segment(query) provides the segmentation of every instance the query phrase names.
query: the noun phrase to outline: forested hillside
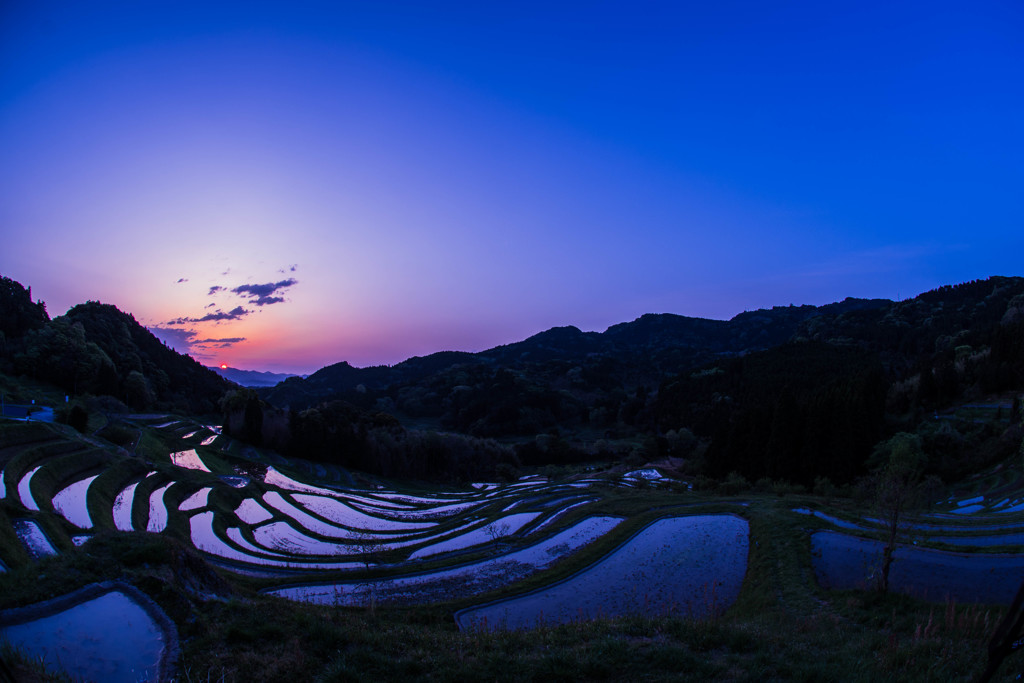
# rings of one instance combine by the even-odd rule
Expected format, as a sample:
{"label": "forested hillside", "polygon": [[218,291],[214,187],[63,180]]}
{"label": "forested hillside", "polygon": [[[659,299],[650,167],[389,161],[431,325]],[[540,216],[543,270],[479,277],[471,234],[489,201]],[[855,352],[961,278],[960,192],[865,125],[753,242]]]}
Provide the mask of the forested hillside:
{"label": "forested hillside", "polygon": [[388,367],[356,368],[342,362],[302,379],[292,379],[260,394],[268,403],[297,415],[326,401],[344,401],[371,423],[379,412],[395,416],[402,422],[511,443],[523,464],[567,463],[597,458],[652,460],[668,456],[685,458],[692,472],[721,479],[733,471],[749,479],[783,479],[809,485],[821,478],[845,483],[866,472],[868,458],[876,443],[901,430],[924,432],[925,442],[936,449],[935,471],[950,476],[968,467],[968,452],[983,460],[1000,454],[999,434],[960,433],[952,422],[943,422],[946,433],[934,435],[926,421],[954,404],[997,396],[1014,410],[1014,393],[1024,389],[1024,278],[997,277],[943,288],[900,302],[850,299],[825,306],[790,306],[743,313],[726,322],[666,314],[645,316],[596,334],[571,327],[553,328],[525,340],[478,353],[445,352]]}
{"label": "forested hillside", "polygon": [[191,358],[168,348],[130,315],[112,305],[90,302],[73,307],[65,315],[50,319],[42,302],[32,302],[30,290],[3,276],[0,280],[0,331],[0,370],[9,374],[22,375],[50,383],[73,396],[90,395],[109,395],[135,409],[168,408],[195,414],[206,414],[218,411],[218,402],[223,393],[234,386]]}

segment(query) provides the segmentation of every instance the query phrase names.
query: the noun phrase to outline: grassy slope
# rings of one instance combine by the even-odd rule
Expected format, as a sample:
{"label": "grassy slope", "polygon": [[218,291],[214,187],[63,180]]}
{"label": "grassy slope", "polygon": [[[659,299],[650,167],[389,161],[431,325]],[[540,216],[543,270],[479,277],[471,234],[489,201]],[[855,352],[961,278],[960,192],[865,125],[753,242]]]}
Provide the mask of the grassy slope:
{"label": "grassy slope", "polygon": [[[3,518],[25,515],[11,500],[0,503],[0,553],[13,570],[0,576],[0,608],[32,603],[101,579],[126,578],[153,597],[177,623],[182,639],[182,680],[272,681],[277,680],[387,680],[416,677],[444,680],[832,680],[966,681],[981,671],[986,640],[1002,608],[930,605],[902,597],[820,590],[813,580],[807,527],[817,522],[791,513],[789,508],[816,502],[753,494],[746,508],[721,498],[651,490],[613,490],[591,514],[620,514],[630,518],[617,531],[548,572],[514,587],[517,593],[568,575],[607,552],[630,533],[657,516],[675,513],[739,512],[750,522],[751,542],[747,577],[736,605],[723,616],[704,621],[667,617],[634,617],[508,633],[458,632],[451,615],[457,609],[509,591],[427,607],[362,609],[301,605],[255,592],[268,582],[213,570],[176,536],[187,539],[187,530],[173,520],[168,532],[159,536],[102,531],[82,549],[67,543],[68,524],[49,511],[36,514],[63,554],[30,564]],[[53,439],[42,445],[30,442],[16,456],[20,470],[45,453],[52,458],[76,438],[54,427]],[[142,458],[161,468],[175,442],[145,429]],[[134,459],[120,465],[101,495],[110,500],[126,481],[148,468]],[[160,474],[140,488],[153,489],[167,480]],[[202,599],[203,594],[221,594],[222,600]],[[139,508],[136,523],[144,523],[145,511]],[[188,486],[175,497],[183,497],[195,487]]]}

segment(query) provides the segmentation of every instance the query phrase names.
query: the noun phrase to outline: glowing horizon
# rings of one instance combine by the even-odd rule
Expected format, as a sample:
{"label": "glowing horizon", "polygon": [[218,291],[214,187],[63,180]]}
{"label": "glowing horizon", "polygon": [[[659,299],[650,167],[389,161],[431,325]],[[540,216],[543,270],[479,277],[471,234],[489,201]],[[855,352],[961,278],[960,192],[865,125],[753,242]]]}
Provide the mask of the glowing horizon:
{"label": "glowing horizon", "polygon": [[727,319],[745,310],[789,304],[824,304],[850,296],[893,299],[989,275],[1020,275],[1024,133],[1019,125],[1024,97],[1012,84],[1024,52],[1018,37],[1024,13],[1019,3],[865,3],[847,9],[804,0],[784,7],[656,2],[630,12],[519,3],[512,12],[497,6],[288,3],[62,4],[13,0],[0,9],[0,271],[30,287],[53,317],[88,299],[112,303],[205,364],[305,374],[343,359],[357,366],[388,364],[442,350],[482,351],[562,324],[599,331],[649,312]]}

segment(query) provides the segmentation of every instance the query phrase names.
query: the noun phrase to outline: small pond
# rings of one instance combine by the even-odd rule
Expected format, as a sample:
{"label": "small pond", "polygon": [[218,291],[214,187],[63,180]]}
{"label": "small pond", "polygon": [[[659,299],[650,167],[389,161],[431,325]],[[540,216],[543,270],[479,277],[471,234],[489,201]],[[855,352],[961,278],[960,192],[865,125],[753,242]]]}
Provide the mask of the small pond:
{"label": "small pond", "polygon": [[563,623],[600,617],[630,614],[678,614],[699,617],[720,612],[732,604],[738,595],[746,571],[749,529],[746,521],[734,515],[699,515],[666,518],[653,522],[603,559],[564,581],[524,595],[460,611],[456,616],[460,628],[528,628],[541,624]]}
{"label": "small pond", "polygon": [[[949,598],[959,602],[1008,604],[1014,597],[1024,574],[1024,555],[954,553],[901,545],[896,549],[890,572],[890,586],[892,590],[935,602],[942,602]],[[862,589],[871,587],[880,568],[883,542],[830,531],[820,531],[811,535],[813,565],[816,578],[820,585],[829,589]]]}
{"label": "small pond", "polygon": [[75,680],[89,680],[115,683],[159,680],[161,673],[161,660],[170,640],[173,648],[176,638],[152,618],[143,607],[121,590],[110,590],[94,597],[87,597],[97,591],[83,591],[81,600],[70,596],[42,605],[10,611],[1,617],[0,635],[30,655],[43,658],[49,667],[64,671]]}

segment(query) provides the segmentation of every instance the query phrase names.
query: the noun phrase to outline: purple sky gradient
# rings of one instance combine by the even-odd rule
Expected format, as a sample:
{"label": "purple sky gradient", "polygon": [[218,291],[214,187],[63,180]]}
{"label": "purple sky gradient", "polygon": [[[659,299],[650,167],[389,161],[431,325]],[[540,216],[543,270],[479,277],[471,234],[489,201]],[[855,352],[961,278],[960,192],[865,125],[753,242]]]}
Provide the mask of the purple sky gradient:
{"label": "purple sky gradient", "polygon": [[1018,2],[565,3],[213,2],[64,2],[8,0],[0,8],[0,273],[31,286],[53,316],[90,298],[127,310],[201,361],[262,370],[307,372],[344,359],[356,365],[390,363],[444,349],[477,350],[523,338],[557,324],[599,330],[653,311],[724,319],[754,308],[864,297],[908,297],[937,286],[997,274],[1020,274],[1024,243],[1024,95],[1019,85],[1024,55],[1024,5]]}

